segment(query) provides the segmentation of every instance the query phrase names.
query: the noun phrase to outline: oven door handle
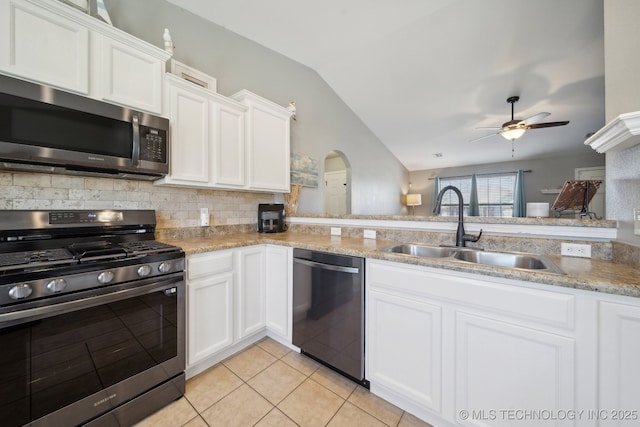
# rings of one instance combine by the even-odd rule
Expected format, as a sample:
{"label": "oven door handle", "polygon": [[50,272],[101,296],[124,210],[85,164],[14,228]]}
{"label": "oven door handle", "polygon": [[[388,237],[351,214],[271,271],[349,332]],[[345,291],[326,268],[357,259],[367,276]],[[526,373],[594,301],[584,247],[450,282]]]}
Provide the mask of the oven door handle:
{"label": "oven door handle", "polygon": [[53,314],[58,314],[96,306],[113,302],[127,298],[134,297],[177,286],[181,281],[176,282],[168,282],[159,283],[157,282],[133,288],[119,290],[114,292],[68,301],[0,314],[0,324],[4,322],[13,322],[33,317],[35,321],[38,318],[47,317]]}
{"label": "oven door handle", "polygon": [[294,258],[293,262],[297,263],[315,268],[340,272],[352,274],[359,274],[359,268],[353,267],[340,266],[322,263],[298,258]]}

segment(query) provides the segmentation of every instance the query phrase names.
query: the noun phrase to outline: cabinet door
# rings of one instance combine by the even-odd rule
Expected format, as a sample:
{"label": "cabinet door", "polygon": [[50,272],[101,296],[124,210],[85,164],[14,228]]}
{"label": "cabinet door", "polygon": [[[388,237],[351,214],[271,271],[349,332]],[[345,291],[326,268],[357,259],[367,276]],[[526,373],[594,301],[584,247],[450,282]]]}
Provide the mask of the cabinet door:
{"label": "cabinet door", "polygon": [[[638,398],[640,391],[640,306],[621,304],[610,302],[600,302],[599,355],[599,409],[606,411],[608,418],[600,421],[600,425],[606,426],[631,425],[638,422]],[[620,416],[614,418],[612,410],[616,411]]]}
{"label": "cabinet door", "polygon": [[367,377],[371,382],[372,388],[381,386],[411,402],[439,413],[441,409],[442,386],[441,382],[442,362],[442,311],[439,306],[416,300],[369,289],[367,303]]}
{"label": "cabinet door", "polygon": [[212,102],[212,109],[214,113],[214,121],[211,129],[213,145],[211,165],[214,165],[213,178],[214,184],[242,187],[245,185],[245,114],[246,108],[240,104],[236,105],[215,98]]}
{"label": "cabinet door", "polygon": [[158,114],[162,113],[162,87],[165,63],[160,60],[137,49],[105,36],[94,34],[93,41],[94,51],[98,57],[92,72],[92,80],[96,82],[96,96],[111,102]]}
{"label": "cabinet door", "polygon": [[89,70],[89,33],[88,29],[66,18],[44,9],[19,0],[3,1],[0,10],[0,33],[0,69],[5,72],[26,79],[87,95],[89,90],[88,78]]}
{"label": "cabinet door", "polygon": [[290,113],[287,109],[248,91],[244,90],[231,97],[247,106],[246,142],[247,187],[254,190],[290,192]]}
{"label": "cabinet door", "polygon": [[209,100],[197,91],[197,88],[191,88],[168,84],[168,88],[170,100],[170,114],[171,140],[170,177],[171,181],[184,181],[188,184],[208,185],[209,181]]}
{"label": "cabinet door", "polygon": [[292,273],[292,266],[293,252],[292,248],[276,246],[267,246],[266,251],[266,325],[270,334],[274,333],[285,339],[287,342],[291,342],[292,336],[292,303],[291,299]]}
{"label": "cabinet door", "polygon": [[207,278],[188,282],[188,365],[193,365],[206,357],[223,349],[233,343],[233,300],[234,276],[232,271]]}
{"label": "cabinet door", "polygon": [[290,191],[290,157],[289,134],[290,129],[289,118],[261,105],[256,105],[251,111],[249,130],[250,134],[248,147],[249,159],[249,187],[256,189],[280,191]]}
{"label": "cabinet door", "polygon": [[238,272],[236,305],[237,309],[237,338],[241,339],[264,328],[266,323],[265,306],[265,251],[263,246],[258,246],[240,249],[237,251],[238,261],[237,266]]}
{"label": "cabinet door", "polygon": [[[466,411],[475,415],[462,419],[458,418],[458,423],[469,426],[512,426],[515,421],[499,411],[504,409],[525,410],[546,410],[556,414],[563,410],[575,408],[575,339],[569,338],[503,321],[465,313],[457,312],[455,319],[455,368],[456,416]],[[524,426],[540,426],[540,420],[528,419],[518,419],[517,424]],[[574,421],[566,419],[552,425],[573,425]]]}

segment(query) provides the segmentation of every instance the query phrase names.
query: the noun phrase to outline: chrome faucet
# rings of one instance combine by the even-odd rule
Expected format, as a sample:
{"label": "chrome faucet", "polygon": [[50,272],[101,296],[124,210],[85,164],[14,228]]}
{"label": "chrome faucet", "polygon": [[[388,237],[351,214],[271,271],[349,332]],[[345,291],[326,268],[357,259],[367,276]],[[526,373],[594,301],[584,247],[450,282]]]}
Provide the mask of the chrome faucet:
{"label": "chrome faucet", "polygon": [[439,214],[441,210],[441,205],[443,196],[446,191],[451,190],[457,194],[458,200],[458,225],[456,235],[456,247],[465,247],[467,241],[473,242],[477,242],[480,238],[482,234],[482,228],[477,236],[465,234],[463,219],[463,212],[464,206],[462,193],[460,191],[457,187],[449,185],[441,189],[437,196],[436,205],[432,212],[435,214]]}

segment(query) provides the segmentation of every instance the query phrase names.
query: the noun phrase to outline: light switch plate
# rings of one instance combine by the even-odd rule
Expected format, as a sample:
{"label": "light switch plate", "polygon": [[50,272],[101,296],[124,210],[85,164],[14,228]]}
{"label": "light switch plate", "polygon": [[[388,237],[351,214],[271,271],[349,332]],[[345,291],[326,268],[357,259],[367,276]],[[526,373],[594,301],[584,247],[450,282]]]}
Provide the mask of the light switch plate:
{"label": "light switch plate", "polygon": [[334,236],[340,236],[341,234],[341,228],[339,227],[331,227],[331,235]]}
{"label": "light switch plate", "polygon": [[376,231],[374,230],[364,230],[363,237],[366,238],[372,239],[376,239]]}
{"label": "light switch plate", "polygon": [[636,208],[635,210],[634,208],[634,234],[636,235],[640,235],[640,208]]}

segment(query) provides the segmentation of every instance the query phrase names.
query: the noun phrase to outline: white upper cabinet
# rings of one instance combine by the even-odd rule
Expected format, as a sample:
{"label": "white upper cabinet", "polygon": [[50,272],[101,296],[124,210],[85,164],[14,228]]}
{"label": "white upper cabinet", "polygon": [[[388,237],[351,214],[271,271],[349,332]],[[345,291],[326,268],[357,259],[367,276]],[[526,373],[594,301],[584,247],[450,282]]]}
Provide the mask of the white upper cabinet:
{"label": "white upper cabinet", "polygon": [[166,90],[168,95],[170,116],[170,138],[171,142],[170,163],[170,170],[171,180],[175,182],[186,181],[186,184],[190,183],[202,185],[209,185],[209,122],[210,116],[209,99],[201,94],[197,89],[188,83],[175,79],[177,81],[169,80],[171,76],[167,75],[168,82]]}
{"label": "white upper cabinet", "polygon": [[244,124],[246,107],[230,99],[196,85],[171,74],[165,74],[165,91],[168,95],[166,109],[170,119],[171,133],[170,174],[155,184],[162,185],[215,188],[244,188]]}
{"label": "white upper cabinet", "polygon": [[0,72],[24,79],[140,110],[162,114],[162,77],[170,54],[156,47],[61,2],[48,0],[4,0],[0,6]]}
{"label": "white upper cabinet", "polygon": [[[30,2],[14,0],[15,1],[3,1],[0,10],[0,26],[2,34],[0,38],[0,68],[4,73],[86,95],[89,93],[89,30],[68,17],[56,13],[50,9],[37,6]],[[71,9],[67,5],[62,7]]]}
{"label": "white upper cabinet", "polygon": [[168,176],[154,183],[164,185],[276,192],[290,192],[290,139],[289,134],[290,114],[288,110],[245,90],[228,98],[168,73],[165,79],[169,102],[165,107],[171,122],[171,170]]}
{"label": "white upper cabinet", "polygon": [[257,190],[280,192],[290,192],[290,120],[291,114],[289,110],[244,89],[231,97],[248,107],[246,125],[246,144],[247,156],[246,160],[247,172],[247,185],[250,189]]}
{"label": "white upper cabinet", "polygon": [[166,59],[152,54],[129,42],[125,42],[100,34],[93,34],[92,39],[93,66],[92,71],[92,89],[97,97],[107,101],[158,114],[162,114],[162,86]]}
{"label": "white upper cabinet", "polygon": [[246,185],[245,172],[245,116],[246,108],[230,99],[217,95],[215,102],[212,102],[212,116],[211,130],[212,156],[211,160],[213,185],[223,187],[242,188]]}

